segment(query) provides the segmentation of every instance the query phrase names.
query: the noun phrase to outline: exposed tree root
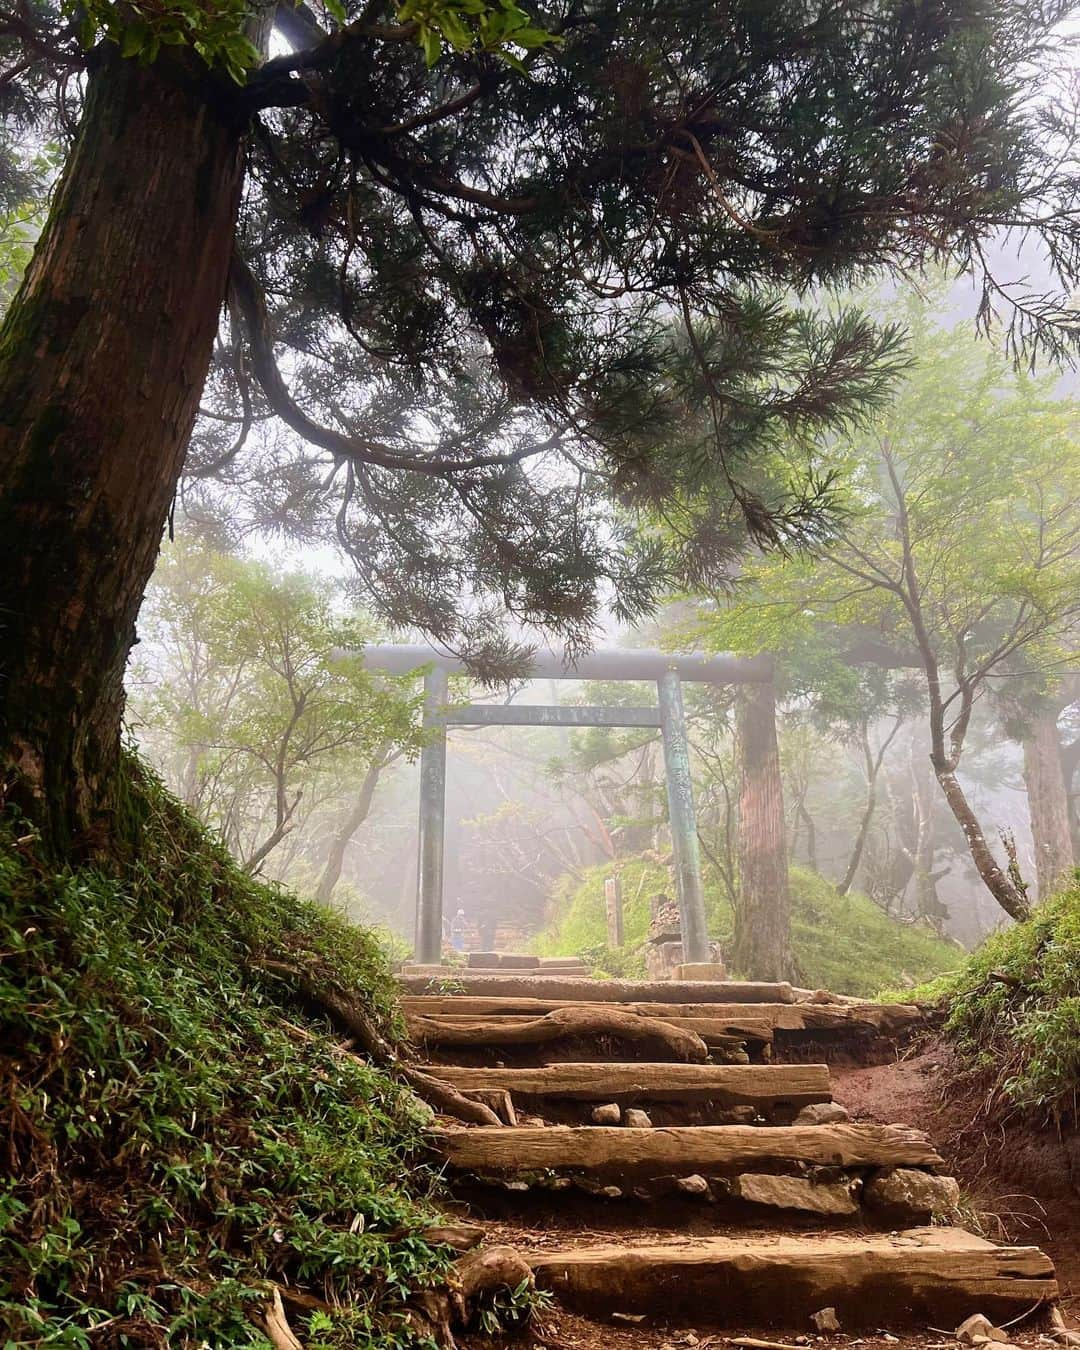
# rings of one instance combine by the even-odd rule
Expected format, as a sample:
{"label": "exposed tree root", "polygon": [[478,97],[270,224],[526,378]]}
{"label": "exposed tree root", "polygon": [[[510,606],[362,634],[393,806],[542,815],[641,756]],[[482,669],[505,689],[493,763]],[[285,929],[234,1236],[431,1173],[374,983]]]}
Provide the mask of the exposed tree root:
{"label": "exposed tree root", "polygon": [[673,1059],[684,1062],[706,1062],[709,1053],[705,1041],[694,1032],[656,1018],[610,1006],[561,1008],[526,1022],[508,1023],[500,1019],[482,1019],[452,1023],[420,1015],[409,1018],[410,1031],[418,1041],[432,1044],[463,1046],[528,1045],[593,1036],[607,1036],[635,1042],[646,1041],[661,1045]]}
{"label": "exposed tree root", "polygon": [[[338,987],[327,977],[294,962],[278,959],[263,959],[253,966],[257,971],[285,979],[353,1038],[355,1050],[338,1050],[343,1054],[359,1053],[374,1064],[397,1073],[407,1081],[414,1092],[438,1112],[470,1124],[499,1126],[503,1123],[490,1107],[419,1070],[405,1063],[388,1040],[380,1033],[370,1018],[346,992]],[[300,1028],[290,1027],[291,1032],[306,1035]]]}

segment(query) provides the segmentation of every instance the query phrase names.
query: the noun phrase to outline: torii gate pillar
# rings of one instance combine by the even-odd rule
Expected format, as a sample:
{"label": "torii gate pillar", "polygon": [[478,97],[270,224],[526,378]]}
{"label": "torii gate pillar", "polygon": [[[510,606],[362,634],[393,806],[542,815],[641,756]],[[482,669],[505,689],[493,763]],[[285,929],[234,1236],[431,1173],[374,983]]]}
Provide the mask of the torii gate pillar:
{"label": "torii gate pillar", "polygon": [[704,894],[681,681],[678,671],[671,670],[664,673],[657,682],[660,720],[666,776],[675,879],[681,922],[683,962],[706,963],[711,959],[704,904]]}
{"label": "torii gate pillar", "polygon": [[679,655],[640,649],[592,652],[570,664],[553,653],[534,656],[532,678],[595,680],[656,681],[658,704],[652,707],[558,705],[554,706],[473,704],[448,708],[448,672],[464,670],[460,661],[417,646],[386,646],[367,648],[363,655],[369,667],[402,674],[426,667],[424,717],[427,738],[421,753],[417,901],[414,960],[425,966],[441,962],[447,725],[620,726],[661,729],[663,743],[677,896],[680,907],[684,963],[707,963],[710,959],[682,687],[683,680],[720,684],[769,681],[772,666],[761,658],[742,659],[729,655]]}

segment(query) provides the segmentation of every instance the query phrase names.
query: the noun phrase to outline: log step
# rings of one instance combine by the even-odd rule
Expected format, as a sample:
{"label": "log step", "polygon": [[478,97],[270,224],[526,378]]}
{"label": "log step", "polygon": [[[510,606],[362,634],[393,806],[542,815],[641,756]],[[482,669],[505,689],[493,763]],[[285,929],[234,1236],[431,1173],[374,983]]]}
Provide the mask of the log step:
{"label": "log step", "polygon": [[[891,1034],[908,1029],[922,1020],[922,1011],[913,1005],[864,1003],[850,1004],[785,1003],[778,1002],[744,1003],[629,1001],[619,1004],[624,1010],[681,1022],[699,1018],[726,1024],[728,1031],[754,1039],[763,1024],[775,1031],[841,1033],[854,1030]],[[563,999],[536,997],[406,995],[401,1001],[405,1012],[438,1017],[498,1018],[542,1015],[565,1008],[599,1001],[595,999]]]}
{"label": "log step", "polygon": [[866,1124],[834,1124],[810,1126],[750,1126],[736,1125],[647,1128],[586,1126],[453,1129],[434,1131],[436,1148],[456,1171],[483,1175],[540,1172],[547,1170],[641,1177],[662,1174],[733,1174],[766,1166],[801,1164],[844,1167],[875,1167],[903,1166],[936,1170],[943,1162],[924,1132],[903,1126]]}
{"label": "log step", "polygon": [[[528,1043],[522,1039],[522,1029],[535,1026],[550,1015],[514,1015],[475,1018],[467,1015],[445,1014],[430,1017],[407,1008],[406,1019],[410,1037],[429,1046],[482,1045],[492,1047]],[[748,1039],[762,1045],[771,1042],[774,1034],[766,1022],[742,1018],[738,1028],[733,1028],[727,1019],[663,1017],[651,1019],[700,1037],[708,1047],[732,1050],[741,1048]],[[561,1014],[586,1008],[610,1009],[615,1005],[593,1004],[569,1004],[555,1011]],[[631,1015],[639,1018],[652,1016],[646,1010],[651,1005],[639,1004]],[[619,1004],[619,1012],[626,1010]]]}
{"label": "log step", "polygon": [[429,994],[431,981],[452,980],[457,993],[467,996],[547,997],[564,1000],[613,1003],[642,1002],[687,1003],[723,1002],[728,1003],[793,1003],[797,1000],[791,984],[729,981],[712,982],[638,981],[599,980],[565,975],[557,971],[546,974],[541,970],[524,974],[510,970],[477,972],[454,966],[407,966],[397,976],[407,994]]}
{"label": "log step", "polygon": [[690,1102],[711,1101],[723,1106],[750,1105],[762,1111],[771,1111],[780,1103],[797,1108],[831,1100],[829,1073],[827,1065],[809,1064],[777,1066],[658,1063],[566,1063],[536,1068],[475,1068],[432,1066],[427,1071],[461,1090],[506,1089],[514,1098],[527,1097],[630,1104],[641,1101]]}
{"label": "log step", "polygon": [[621,1313],[669,1323],[678,1318],[695,1328],[790,1328],[804,1331],[812,1312],[834,1306],[844,1330],[930,1324],[951,1328],[975,1311],[986,1314],[995,1325],[1017,1318],[1058,1297],[1053,1264],[1035,1247],[1002,1247],[958,1229],[927,1228],[880,1236],[724,1238],[642,1245],[606,1245],[526,1253],[539,1283],[572,1310],[595,1316]]}

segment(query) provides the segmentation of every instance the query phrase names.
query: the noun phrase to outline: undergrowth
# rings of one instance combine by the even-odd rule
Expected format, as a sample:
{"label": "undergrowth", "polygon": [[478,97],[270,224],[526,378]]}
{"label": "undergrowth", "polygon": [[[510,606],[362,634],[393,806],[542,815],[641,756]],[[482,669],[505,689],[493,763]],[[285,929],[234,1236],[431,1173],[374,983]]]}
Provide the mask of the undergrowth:
{"label": "undergrowth", "polygon": [[[882,987],[918,983],[957,966],[963,952],[922,925],[899,922],[861,894],[838,895],[829,882],[807,868],[791,868],[793,949],[803,983],[857,996],[874,996]],[[671,890],[668,868],[649,859],[629,859],[588,869],[581,880],[567,873],[556,886],[550,922],[533,945],[543,955],[579,955],[612,977],[643,978],[645,942],[648,932],[651,896]],[[709,935],[729,948],[733,923],[731,906],[718,883],[706,873],[706,911]],[[603,881],[618,869],[622,882],[625,946],[620,950],[608,948]]]}
{"label": "undergrowth", "polygon": [[1039,905],[1031,919],[995,934],[954,973],[913,992],[920,1001],[940,1003],[947,1011],[944,1034],[955,1046],[968,1070],[990,1084],[983,1097],[989,1106],[1024,1112],[1063,1127],[1077,1125],[1080,1090],[1080,883]]}
{"label": "undergrowth", "polygon": [[405,1309],[411,1292],[440,1283],[454,1253],[425,1241],[433,1179],[421,1159],[423,1107],[388,1075],[337,1048],[340,1038],[275,977],[259,972],[260,956],[314,962],[357,1001],[387,1037],[400,1036],[388,967],[373,937],[246,875],[141,769],[131,764],[129,806],[120,829],[127,851],[109,869],[52,870],[37,859],[33,840],[12,819],[0,825],[0,1104],[6,1165],[0,1187],[0,1344],[23,1346],[268,1346],[255,1320],[276,1284],[290,1321],[310,1350],[336,1346],[406,1346],[415,1342]]}

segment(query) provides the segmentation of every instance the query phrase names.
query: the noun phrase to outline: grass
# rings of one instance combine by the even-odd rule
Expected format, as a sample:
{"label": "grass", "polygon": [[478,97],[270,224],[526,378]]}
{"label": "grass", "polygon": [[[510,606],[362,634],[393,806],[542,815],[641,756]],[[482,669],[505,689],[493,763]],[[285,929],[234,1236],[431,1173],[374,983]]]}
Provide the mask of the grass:
{"label": "grass", "polygon": [[341,1346],[401,1347],[417,1343],[406,1309],[413,1292],[442,1283],[454,1253],[421,1235],[435,1219],[433,1179],[423,1160],[424,1108],[388,1074],[338,1049],[340,1037],[281,980],[259,972],[259,958],[284,954],[329,972],[389,1038],[400,1034],[388,966],[373,937],[244,874],[141,769],[132,768],[126,855],[109,867],[57,871],[44,865],[16,821],[0,823],[0,1107],[6,1162],[0,1188],[0,1346],[268,1346],[255,1321],[274,1285],[283,1291],[290,1322],[310,1350]]}
{"label": "grass", "polygon": [[[803,983],[837,992],[870,997],[887,987],[924,982],[954,968],[962,958],[962,951],[924,926],[898,922],[860,893],[838,896],[833,886],[807,868],[791,868],[793,944]],[[615,863],[590,868],[580,881],[567,874],[556,887],[551,921],[533,945],[543,955],[581,955],[612,976],[640,977],[644,972],[644,943],[648,933],[650,896],[671,890],[667,868],[646,859],[628,859],[617,864],[622,880],[625,947],[620,953],[608,949],[604,900],[604,879],[615,871]],[[731,907],[717,883],[706,876],[706,908],[709,934],[728,946],[732,929]]]}
{"label": "grass", "polygon": [[1019,1111],[1063,1128],[1077,1126],[1080,1091],[1080,882],[1039,905],[1031,919],[995,934],[954,973],[914,991],[918,1000],[937,1002],[948,1010],[943,1033],[956,1047],[967,1070],[990,1083],[985,1098],[990,1108]]}

